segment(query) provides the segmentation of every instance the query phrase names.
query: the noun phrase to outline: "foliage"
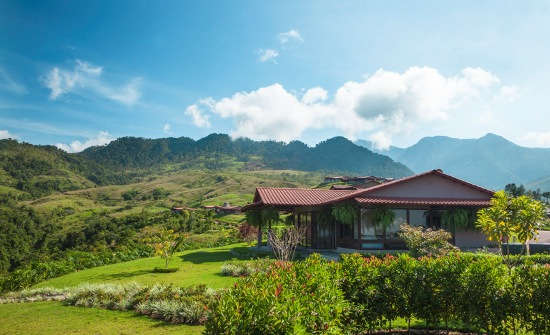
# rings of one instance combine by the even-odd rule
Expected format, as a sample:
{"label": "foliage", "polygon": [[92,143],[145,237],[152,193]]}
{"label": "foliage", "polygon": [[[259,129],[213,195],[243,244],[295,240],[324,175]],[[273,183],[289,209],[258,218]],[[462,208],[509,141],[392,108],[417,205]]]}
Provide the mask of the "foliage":
{"label": "foliage", "polygon": [[395,214],[390,208],[386,207],[377,207],[372,210],[373,221],[376,225],[380,225],[384,227],[388,227],[392,224],[393,224],[395,218]]}
{"label": "foliage", "polygon": [[64,303],[68,305],[88,307],[95,307],[119,310],[133,310],[140,314],[146,315],[152,318],[164,320],[176,324],[199,324],[205,321],[207,308],[216,293],[207,289],[204,285],[200,286],[184,288],[167,285],[143,286],[133,283],[125,285],[87,285],[71,290]]}
{"label": "foliage", "polygon": [[478,211],[478,216],[476,224],[483,232],[487,237],[491,241],[497,242],[500,250],[503,243],[508,241],[513,231],[513,224],[510,219],[510,207],[508,195],[503,191],[497,191],[494,195],[490,202],[491,206]]}
{"label": "foliage", "polygon": [[155,256],[159,256],[164,260],[165,264],[165,268],[168,268],[168,264],[171,259],[173,255],[180,247],[183,243],[185,237],[181,235],[174,233],[174,230],[163,228],[156,231],[151,232],[149,236],[145,239],[146,243],[152,247],[154,251]]}
{"label": "foliage", "polygon": [[503,242],[508,242],[511,236],[516,236],[526,247],[526,252],[529,254],[528,241],[536,236],[537,231],[540,227],[545,214],[544,205],[538,201],[524,195],[516,197],[511,197],[504,191],[500,191],[495,193],[491,201],[491,207],[485,208],[478,212],[478,217],[477,224],[483,231],[488,236],[489,240],[496,241],[500,248]]}
{"label": "foliage", "polygon": [[545,208],[542,203],[527,196],[519,196],[512,200],[511,204],[514,215],[514,220],[515,224],[513,229],[519,241],[525,245],[527,255],[530,254],[528,241],[535,238],[539,229],[541,228],[542,221],[545,217]]}
{"label": "foliage", "polygon": [[151,256],[152,250],[146,247],[135,248],[124,251],[114,252],[107,251],[96,253],[77,251],[72,251],[65,253],[62,259],[50,261],[35,261],[8,274],[0,278],[0,292],[9,291],[15,291],[23,288],[27,288],[37,283],[47,279],[57,277],[72,272],[89,268],[131,260],[144,257]]}
{"label": "foliage", "polygon": [[265,258],[258,258],[258,259],[247,261],[237,261],[227,262],[222,265],[221,270],[221,274],[225,276],[239,277],[243,276],[247,276],[257,272],[266,272],[271,265],[275,262],[271,259]]}
{"label": "foliage", "polygon": [[331,212],[335,219],[343,224],[352,225],[357,221],[358,216],[358,212],[357,207],[350,203],[342,203],[340,204],[336,204],[333,208]]}
{"label": "foliage", "polygon": [[471,220],[470,218],[471,214],[470,211],[462,208],[455,208],[449,209],[444,211],[442,215],[442,224],[448,229],[453,230],[457,228],[470,228],[470,224]]}
{"label": "foliage", "polygon": [[335,272],[331,270],[331,265],[322,259],[319,255],[315,255],[302,262],[291,263],[283,262],[276,262],[265,272],[258,272],[243,278],[227,291],[223,292],[220,298],[214,301],[205,326],[205,334],[340,334],[344,326],[342,322],[342,316],[346,308],[346,304],[338,287]]}
{"label": "foliage", "polygon": [[400,238],[404,240],[412,257],[429,256],[434,256],[445,255],[451,252],[459,250],[449,242],[452,238],[452,235],[448,232],[444,230],[433,230],[429,228],[415,227],[404,224],[406,225],[401,225],[399,234]]}
{"label": "foliage", "polygon": [[252,225],[247,222],[244,222],[239,225],[238,230],[239,228],[239,237],[244,241],[251,245],[254,240],[257,236],[258,232],[258,229]]}

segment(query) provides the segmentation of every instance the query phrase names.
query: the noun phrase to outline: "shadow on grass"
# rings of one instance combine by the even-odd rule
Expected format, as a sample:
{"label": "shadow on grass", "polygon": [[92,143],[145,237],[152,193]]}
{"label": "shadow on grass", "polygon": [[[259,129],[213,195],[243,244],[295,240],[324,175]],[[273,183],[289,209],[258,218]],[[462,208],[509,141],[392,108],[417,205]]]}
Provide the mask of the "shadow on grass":
{"label": "shadow on grass", "polygon": [[261,257],[266,257],[271,253],[265,252],[260,252],[248,247],[236,247],[229,250],[224,250],[202,251],[191,252],[180,256],[183,261],[187,261],[195,264],[199,264],[213,262],[221,262],[230,260],[235,259],[242,260],[246,260]]}
{"label": "shadow on grass", "polygon": [[144,269],[142,270],[138,270],[132,271],[122,272],[107,274],[101,274],[95,277],[98,279],[104,280],[117,279],[129,278],[145,274],[153,273],[153,269]]}

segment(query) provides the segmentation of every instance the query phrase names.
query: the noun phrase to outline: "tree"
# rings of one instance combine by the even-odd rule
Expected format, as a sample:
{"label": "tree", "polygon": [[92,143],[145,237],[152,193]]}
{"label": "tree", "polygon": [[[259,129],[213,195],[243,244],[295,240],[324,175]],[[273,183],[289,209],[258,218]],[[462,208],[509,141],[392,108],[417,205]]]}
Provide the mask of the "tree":
{"label": "tree", "polygon": [[478,212],[478,218],[476,223],[488,237],[489,240],[496,241],[501,249],[503,241],[509,242],[509,237],[513,235],[517,237],[519,241],[525,245],[526,254],[529,254],[529,246],[528,242],[535,237],[542,223],[545,214],[544,209],[544,205],[540,202],[528,196],[524,195],[516,197],[512,197],[504,191],[500,191],[495,193],[491,201],[491,207],[483,209]]}
{"label": "tree", "polygon": [[546,191],[548,192],[543,192],[542,194],[542,198],[543,196],[546,200],[546,202],[547,204],[550,200],[550,192]]}
{"label": "tree", "polygon": [[525,194],[525,187],[522,185],[517,186],[515,183],[511,183],[506,185],[504,191],[509,195],[513,197],[517,197]]}
{"label": "tree", "polygon": [[502,247],[502,243],[508,241],[513,231],[513,227],[510,218],[510,203],[508,194],[504,191],[497,191],[494,195],[490,202],[491,206],[478,211],[478,215],[476,223],[476,226],[480,228],[490,241],[494,241],[497,242],[500,251]]}
{"label": "tree", "polygon": [[161,229],[155,232],[151,233],[149,237],[146,239],[147,245],[148,244],[154,248],[156,256],[160,256],[165,262],[165,267],[167,268],[170,260],[183,242],[183,235],[176,234],[173,230],[162,227]]}
{"label": "tree", "polygon": [[535,238],[539,229],[540,229],[545,215],[545,210],[544,206],[541,202],[524,195],[519,197],[518,197],[511,200],[511,209],[513,214],[514,224],[513,230],[519,241],[523,243],[525,247],[526,253],[528,256],[530,254],[529,241],[530,240]]}

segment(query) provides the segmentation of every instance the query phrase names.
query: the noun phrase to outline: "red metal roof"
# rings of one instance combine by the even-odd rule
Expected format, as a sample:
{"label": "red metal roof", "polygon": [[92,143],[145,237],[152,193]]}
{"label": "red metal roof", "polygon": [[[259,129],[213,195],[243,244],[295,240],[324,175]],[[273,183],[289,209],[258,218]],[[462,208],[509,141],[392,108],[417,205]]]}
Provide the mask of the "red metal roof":
{"label": "red metal roof", "polygon": [[494,192],[479,186],[454,177],[446,174],[439,169],[433,170],[403,178],[387,182],[374,186],[364,189],[360,189],[350,194],[343,195],[342,197],[336,199],[330,200],[322,204],[328,204],[337,202],[358,197],[369,193],[373,191],[388,187],[400,183],[405,183],[411,180],[431,174],[437,175],[450,180],[450,181],[464,185],[475,189],[487,194],[492,197]]}
{"label": "red metal roof", "polygon": [[283,188],[282,188],[257,188],[256,191],[255,202],[260,202],[265,205],[284,206],[305,206],[318,205],[354,192],[354,190],[338,190],[316,189]]}
{"label": "red metal roof", "polygon": [[[387,182],[364,189],[354,190],[340,190],[285,188],[267,188],[265,187],[257,188],[255,193],[254,202],[243,207],[242,210],[246,210],[264,206],[286,207],[303,206],[317,206],[330,204],[346,200],[352,199],[361,204],[413,205],[434,205],[457,206],[490,206],[489,198],[495,193],[492,191],[445,174],[440,170],[432,170],[427,172]],[[427,175],[434,174],[480,191],[488,195],[486,199],[454,199],[432,198],[408,198],[369,196],[369,192],[400,183],[405,183],[413,179]]]}
{"label": "red metal roof", "polygon": [[481,207],[490,206],[490,200],[486,199],[453,199],[431,198],[410,198],[388,197],[371,197],[365,196],[363,197],[357,197],[353,199],[360,204],[389,205],[430,205],[435,206],[439,205],[444,206],[479,206]]}

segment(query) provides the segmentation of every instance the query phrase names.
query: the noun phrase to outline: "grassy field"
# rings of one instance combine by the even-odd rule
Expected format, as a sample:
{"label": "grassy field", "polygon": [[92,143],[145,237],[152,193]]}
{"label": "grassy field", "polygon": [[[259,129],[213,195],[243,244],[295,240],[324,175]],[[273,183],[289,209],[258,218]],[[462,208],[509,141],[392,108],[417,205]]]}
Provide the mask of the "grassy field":
{"label": "grassy field", "polygon": [[120,335],[127,334],[156,334],[160,335],[177,334],[201,334],[203,326],[172,325],[165,322],[157,321],[143,316],[139,316],[132,312],[123,312],[92,308],[65,306],[57,302],[41,302],[37,303],[7,304],[0,305],[0,335],[13,335],[22,334],[29,335],[38,334],[42,335],[73,334],[99,334],[103,335],[114,334]]}
{"label": "grassy field", "polygon": [[[0,334],[162,334],[201,334],[203,326],[170,325],[164,322],[155,321],[131,312],[110,311],[101,309],[64,306],[56,302],[5,304],[0,306]],[[178,272],[162,274],[150,272],[154,267],[163,265],[163,261],[158,257],[148,258],[89,269],[69,274],[40,283],[36,287],[68,287],[86,283],[111,283],[134,282],[143,284],[170,283],[180,286],[203,284],[213,288],[229,287],[236,279],[232,277],[227,277],[220,274],[221,265],[228,260],[246,258],[255,254],[254,250],[242,243],[224,247],[186,251],[175,256],[171,262],[169,267],[179,267]]]}
{"label": "grassy field", "polygon": [[203,284],[213,288],[221,288],[230,286],[236,279],[220,275],[220,268],[225,261],[238,258],[251,252],[245,243],[215,248],[191,250],[183,252],[173,257],[168,267],[178,267],[178,271],[174,273],[152,273],[153,268],[165,266],[162,260],[158,257],[146,258],[127,262],[108,265],[71,273],[39,283],[35,287],[52,287],[59,288],[77,286],[83,283],[112,283],[135,282],[142,284],[169,283],[180,286],[185,286]]}

